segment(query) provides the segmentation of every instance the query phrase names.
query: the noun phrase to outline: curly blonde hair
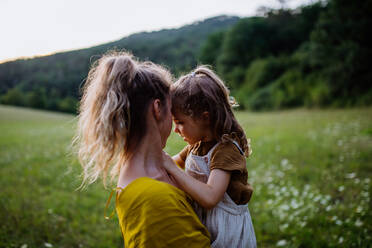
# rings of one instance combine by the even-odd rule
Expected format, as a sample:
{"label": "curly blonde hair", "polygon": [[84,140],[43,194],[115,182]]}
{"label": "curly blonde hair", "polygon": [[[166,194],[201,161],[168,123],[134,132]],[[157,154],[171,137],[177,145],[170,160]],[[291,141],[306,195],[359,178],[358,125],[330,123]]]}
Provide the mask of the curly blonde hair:
{"label": "curly blonde hair", "polygon": [[151,101],[157,99],[166,106],[172,80],[171,74],[164,68],[150,62],[140,62],[130,54],[126,52],[109,52],[95,62],[89,72],[83,91],[78,119],[78,128],[74,143],[78,145],[78,156],[83,169],[83,179],[82,186],[93,183],[102,175],[105,187],[107,176],[110,170],[111,180],[119,174],[121,166],[126,160],[131,157],[146,133],[146,111]]}

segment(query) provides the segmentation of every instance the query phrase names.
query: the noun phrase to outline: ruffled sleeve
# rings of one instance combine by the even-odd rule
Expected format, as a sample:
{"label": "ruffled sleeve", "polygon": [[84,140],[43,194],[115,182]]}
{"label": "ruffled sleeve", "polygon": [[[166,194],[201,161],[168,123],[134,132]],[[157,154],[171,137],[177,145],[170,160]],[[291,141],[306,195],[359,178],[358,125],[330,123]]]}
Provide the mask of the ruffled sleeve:
{"label": "ruffled sleeve", "polygon": [[210,167],[211,170],[216,169],[221,169],[227,171],[238,171],[242,173],[247,170],[246,169],[246,161],[244,155],[242,155],[238,147],[231,141],[229,142],[225,142],[221,143],[216,147],[211,156],[211,160]]}
{"label": "ruffled sleeve", "polygon": [[250,184],[247,183],[248,177],[248,172],[246,167],[246,163],[245,154],[241,152],[239,148],[234,144],[233,140],[224,140],[216,147],[211,156],[210,167],[211,170],[216,169],[220,169],[231,172],[231,176],[229,185],[227,189],[227,193],[235,203],[239,205],[248,203],[251,198],[253,193],[253,189]]}

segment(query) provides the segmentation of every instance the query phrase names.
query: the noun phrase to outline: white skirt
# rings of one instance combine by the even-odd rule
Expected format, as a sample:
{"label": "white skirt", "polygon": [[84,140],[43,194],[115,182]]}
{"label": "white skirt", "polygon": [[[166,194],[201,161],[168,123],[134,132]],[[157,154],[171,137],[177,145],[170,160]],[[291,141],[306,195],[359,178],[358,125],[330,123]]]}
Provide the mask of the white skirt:
{"label": "white skirt", "polygon": [[228,247],[235,248],[255,248],[257,247],[255,234],[250,213],[248,208],[248,204],[242,205],[236,205],[231,199],[227,193],[225,193],[223,200],[217,204],[215,208],[208,210],[206,210],[194,202],[194,207],[197,214],[209,231],[211,235],[211,248],[224,248]]}

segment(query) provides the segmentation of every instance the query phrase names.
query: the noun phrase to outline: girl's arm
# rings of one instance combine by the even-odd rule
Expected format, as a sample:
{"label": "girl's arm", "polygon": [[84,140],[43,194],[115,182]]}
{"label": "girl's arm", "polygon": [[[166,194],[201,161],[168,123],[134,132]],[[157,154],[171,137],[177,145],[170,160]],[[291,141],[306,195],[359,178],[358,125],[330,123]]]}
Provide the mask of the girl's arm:
{"label": "girl's arm", "polygon": [[181,168],[184,169],[185,167],[185,161],[181,159],[180,155],[178,154],[177,154],[172,157],[172,158],[175,163]]}
{"label": "girl's arm", "polygon": [[222,198],[227,189],[230,179],[232,173],[219,169],[215,169],[211,171],[210,175],[206,184],[190,176],[177,166],[174,166],[174,162],[168,154],[164,153],[164,166],[167,171],[172,175],[177,182],[179,186],[204,208],[209,209],[214,208]]}

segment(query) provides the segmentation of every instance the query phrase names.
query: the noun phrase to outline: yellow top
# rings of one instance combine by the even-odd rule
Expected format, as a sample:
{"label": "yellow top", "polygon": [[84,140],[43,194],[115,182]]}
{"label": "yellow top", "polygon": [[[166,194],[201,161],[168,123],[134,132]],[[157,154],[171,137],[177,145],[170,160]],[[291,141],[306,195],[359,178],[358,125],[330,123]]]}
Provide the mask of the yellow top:
{"label": "yellow top", "polygon": [[116,195],[116,210],[118,215],[120,226],[124,240],[125,248],[140,247],[150,247],[154,248],[163,247],[191,248],[196,247],[210,247],[210,235],[205,226],[201,223],[190,204],[188,196],[181,190],[169,184],[145,177],[141,177],[134,180],[119,193]]}

